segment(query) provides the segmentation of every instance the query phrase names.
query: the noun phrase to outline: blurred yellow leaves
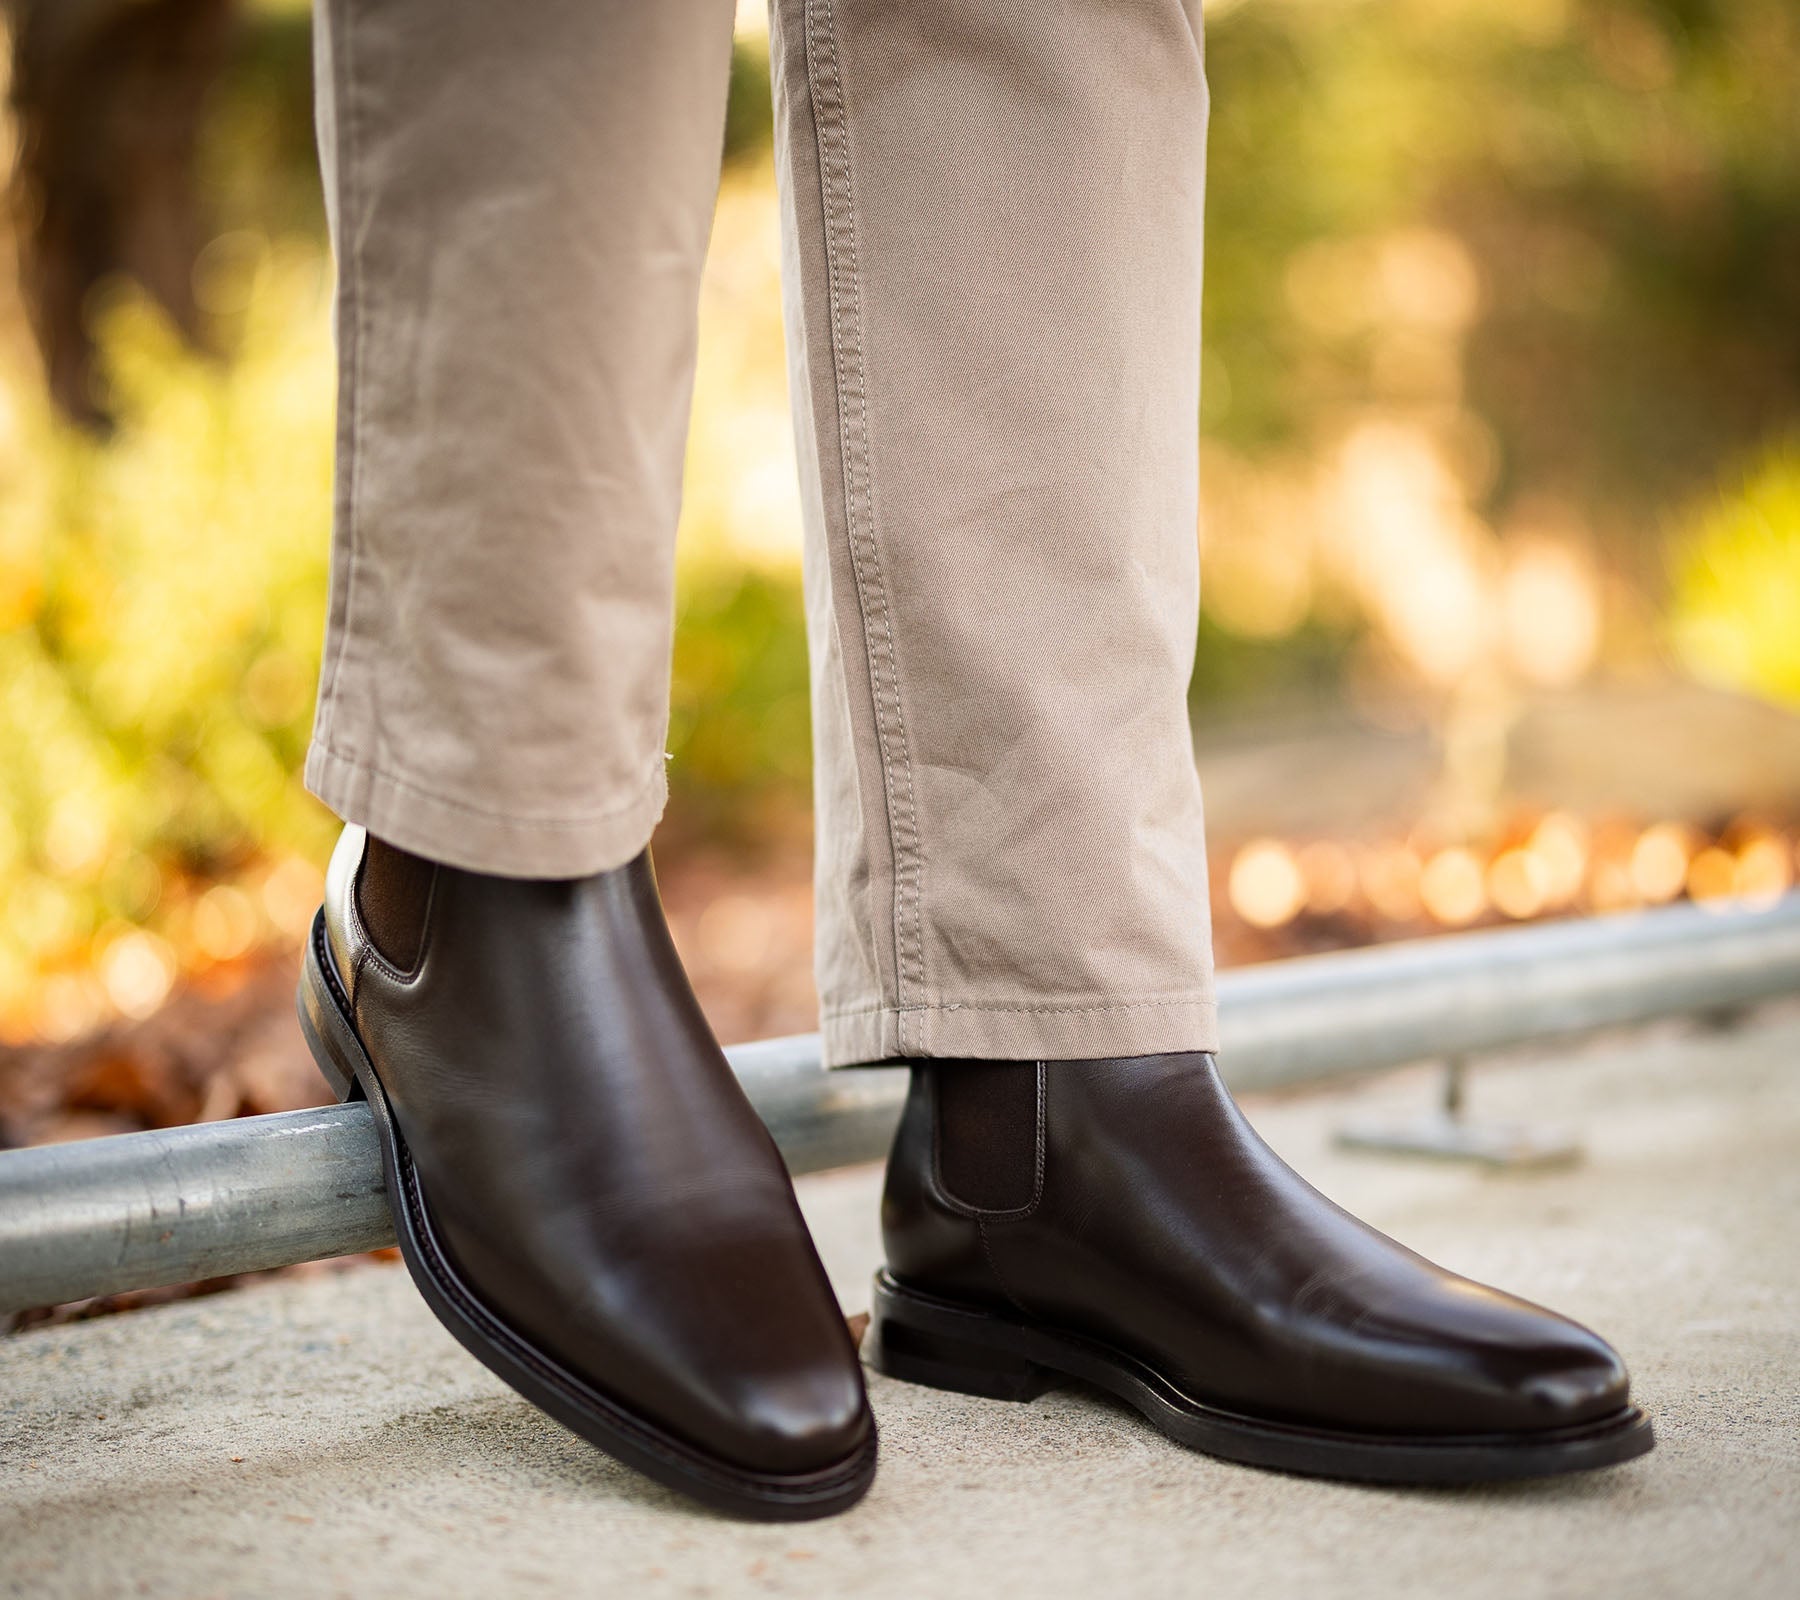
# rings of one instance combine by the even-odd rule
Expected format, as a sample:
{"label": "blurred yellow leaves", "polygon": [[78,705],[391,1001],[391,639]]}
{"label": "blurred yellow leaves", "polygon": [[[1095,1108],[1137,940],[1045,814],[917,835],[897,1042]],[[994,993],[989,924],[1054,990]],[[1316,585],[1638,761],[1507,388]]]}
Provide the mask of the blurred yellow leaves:
{"label": "blurred yellow leaves", "polygon": [[1467,247],[1453,234],[1438,228],[1411,226],[1380,235],[1324,239],[1303,248],[1288,262],[1284,283],[1289,308],[1301,323],[1323,338],[1345,338],[1372,330],[1425,329],[1457,336],[1472,323],[1482,303],[1479,272]]}
{"label": "blurred yellow leaves", "polygon": [[1580,681],[1601,654],[1604,621],[1599,579],[1579,528],[1553,514],[1500,535],[1473,512],[1453,455],[1436,428],[1397,415],[1366,418],[1350,426],[1320,467],[1251,464],[1210,446],[1203,457],[1202,602],[1216,624],[1248,638],[1282,638],[1322,608],[1350,609],[1371,623],[1408,669],[1427,684],[1449,691],[1482,673],[1529,685],[1559,687]]}
{"label": "blurred yellow leaves", "polygon": [[1283,286],[1289,312],[1314,341],[1366,351],[1365,393],[1299,459],[1250,461],[1209,445],[1203,464],[1202,553],[1206,608],[1221,628],[1248,638],[1285,638],[1320,610],[1355,613],[1372,625],[1403,666],[1430,686],[1452,693],[1477,680],[1560,687],[1580,680],[1600,654],[1604,623],[1599,582],[1588,555],[1589,535],[1567,511],[1551,507],[1547,526],[1491,528],[1474,509],[1492,483],[1495,445],[1484,423],[1462,405],[1465,338],[1485,306],[1481,271],[1465,241],[1443,228],[1411,224],[1378,233],[1326,237],[1299,249],[1286,264]]}
{"label": "blurred yellow leaves", "polygon": [[1741,480],[1692,521],[1675,554],[1670,631],[1676,649],[1687,668],[1706,681],[1767,696],[1800,708],[1800,438],[1790,438],[1774,446]]}
{"label": "blurred yellow leaves", "polygon": [[1546,687],[1564,686],[1580,680],[1599,655],[1602,621],[1598,583],[1591,562],[1579,545],[1527,537],[1508,545],[1499,593],[1500,619],[1508,661],[1524,681]]}
{"label": "blurred yellow leaves", "polygon": [[332,823],[302,791],[296,772],[310,717],[328,554],[333,397],[327,262],[315,243],[236,231],[209,245],[195,276],[201,306],[235,328],[228,362],[192,354],[135,294],[114,289],[95,310],[121,426],[103,443],[56,424],[29,385],[0,389],[0,770],[0,1036],[66,1037],[112,1014],[140,1016],[160,1003],[180,970],[236,958],[270,935],[293,936],[305,920],[274,885],[326,844]]}
{"label": "blurred yellow leaves", "polygon": [[798,580],[801,557],[801,512],[793,427],[788,409],[781,307],[778,212],[774,187],[764,174],[733,171],[722,182],[702,287],[700,311],[700,349],[677,548],[682,569],[744,567]]}

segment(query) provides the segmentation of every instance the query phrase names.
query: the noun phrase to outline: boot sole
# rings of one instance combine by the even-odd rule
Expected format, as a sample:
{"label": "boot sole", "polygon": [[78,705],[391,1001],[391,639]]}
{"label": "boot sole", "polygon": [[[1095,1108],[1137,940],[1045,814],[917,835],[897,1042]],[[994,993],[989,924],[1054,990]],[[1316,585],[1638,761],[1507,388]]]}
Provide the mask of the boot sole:
{"label": "boot sole", "polygon": [[296,999],[302,1032],[318,1066],[341,1102],[364,1098],[370,1106],[381,1147],[387,1192],[402,1258],[431,1311],[469,1353],[538,1408],[604,1452],[656,1481],[723,1512],[760,1521],[797,1521],[828,1516],[849,1508],[867,1492],[876,1471],[876,1437],[843,1461],[804,1475],[756,1472],[709,1455],[591,1386],[515,1330],[460,1277],[436,1238],[419,1177],[380,1080],[353,1025],[347,993],[328,949],[322,911],[315,918]]}
{"label": "boot sole", "polygon": [[1580,1426],[1529,1434],[1465,1436],[1376,1435],[1277,1423],[1222,1410],[1190,1397],[1145,1364],[1109,1346],[1073,1334],[929,1296],[903,1286],[884,1270],[877,1273],[863,1357],[874,1369],[896,1379],[966,1394],[1025,1403],[1075,1378],[1119,1396],[1175,1442],[1221,1459],[1307,1476],[1396,1485],[1447,1485],[1545,1477],[1609,1466],[1647,1454],[1655,1442],[1650,1420],[1634,1406]]}

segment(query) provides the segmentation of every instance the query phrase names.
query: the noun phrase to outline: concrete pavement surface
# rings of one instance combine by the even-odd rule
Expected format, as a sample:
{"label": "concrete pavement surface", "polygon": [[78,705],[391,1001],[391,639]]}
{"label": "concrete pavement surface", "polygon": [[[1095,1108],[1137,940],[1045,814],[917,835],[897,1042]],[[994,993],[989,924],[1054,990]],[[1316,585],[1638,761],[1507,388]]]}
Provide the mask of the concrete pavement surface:
{"label": "concrete pavement surface", "polygon": [[[1619,1469],[1557,1481],[1455,1490],[1390,1490],[1321,1483],[1241,1468],[1181,1451],[1102,1396],[1065,1390],[1023,1407],[941,1394],[871,1377],[884,1454],[874,1492],[852,1513],[824,1523],[759,1527],[700,1512],[592,1451],[509,1393],[437,1328],[398,1267],[371,1265],[0,1339],[0,1594],[22,1596],[798,1595],[1344,1597],[1776,1597],[1800,1592],[1800,1010],[1788,1006],[1726,1031],[1685,1026],[1477,1068],[1471,1114],[1571,1125],[1585,1138],[1586,1161],[1568,1171],[1497,1173],[1336,1151],[1330,1135],[1345,1118],[1424,1109],[1433,1091],[1428,1071],[1249,1107],[1270,1141],[1333,1197],[1428,1255],[1587,1320],[1621,1345],[1660,1436],[1655,1454]],[[848,1312],[863,1309],[878,1253],[875,1169],[804,1179],[802,1197]]]}

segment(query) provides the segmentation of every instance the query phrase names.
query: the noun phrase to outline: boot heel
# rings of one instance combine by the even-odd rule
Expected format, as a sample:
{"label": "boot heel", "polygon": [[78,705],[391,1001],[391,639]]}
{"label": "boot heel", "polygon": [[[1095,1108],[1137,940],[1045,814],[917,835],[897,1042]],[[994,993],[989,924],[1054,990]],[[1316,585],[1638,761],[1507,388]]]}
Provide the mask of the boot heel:
{"label": "boot heel", "polygon": [[910,1326],[878,1313],[872,1316],[865,1354],[872,1368],[896,1379],[943,1390],[1008,1401],[1028,1402],[1064,1382],[1059,1373],[999,1350]]}
{"label": "boot heel", "polygon": [[334,1058],[307,1013],[304,995],[299,1008],[302,1032],[320,1072],[339,1103],[346,1103],[362,1097],[361,1085]]}
{"label": "boot heel", "polygon": [[331,993],[329,980],[321,962],[330,958],[320,953],[323,942],[322,925],[316,918],[296,996],[296,1007],[302,1033],[317,1066],[340,1104],[365,1097],[356,1076],[351,1053],[353,1036]]}

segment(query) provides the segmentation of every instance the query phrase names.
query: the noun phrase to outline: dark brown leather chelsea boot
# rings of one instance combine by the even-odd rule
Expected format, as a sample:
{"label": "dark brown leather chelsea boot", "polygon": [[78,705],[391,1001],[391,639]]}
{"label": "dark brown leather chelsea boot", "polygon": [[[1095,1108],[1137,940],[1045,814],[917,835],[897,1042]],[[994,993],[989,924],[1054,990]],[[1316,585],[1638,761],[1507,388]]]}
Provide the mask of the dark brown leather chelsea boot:
{"label": "dark brown leather chelsea boot", "polygon": [[853,1505],[873,1480],[877,1441],[855,1352],[776,1149],[708,1029],[667,932],[647,853],[621,867],[579,880],[517,880],[479,874],[412,858],[348,829],[334,856],[299,991],[302,1026],[318,1063],[343,1098],[367,1098],[383,1147],[387,1186],[403,1257],[431,1308],[461,1343],[516,1390],[589,1441],[653,1478],[727,1512],[772,1520],[822,1516]]}
{"label": "dark brown leather chelsea boot", "polygon": [[1302,1473],[1379,1482],[1437,1484],[1550,1475],[1625,1461],[1653,1447],[1650,1421],[1629,1402],[1626,1370],[1608,1344],[1570,1320],[1442,1270],[1345,1213],[1284,1165],[1244,1119],[1205,1053],[1079,1062],[950,1062],[917,1064],[889,1165],[882,1217],[888,1266],[878,1275],[866,1354],[874,1367],[899,1379],[1020,1401],[1073,1377],[1114,1391],[1174,1440],[1224,1458]]}

